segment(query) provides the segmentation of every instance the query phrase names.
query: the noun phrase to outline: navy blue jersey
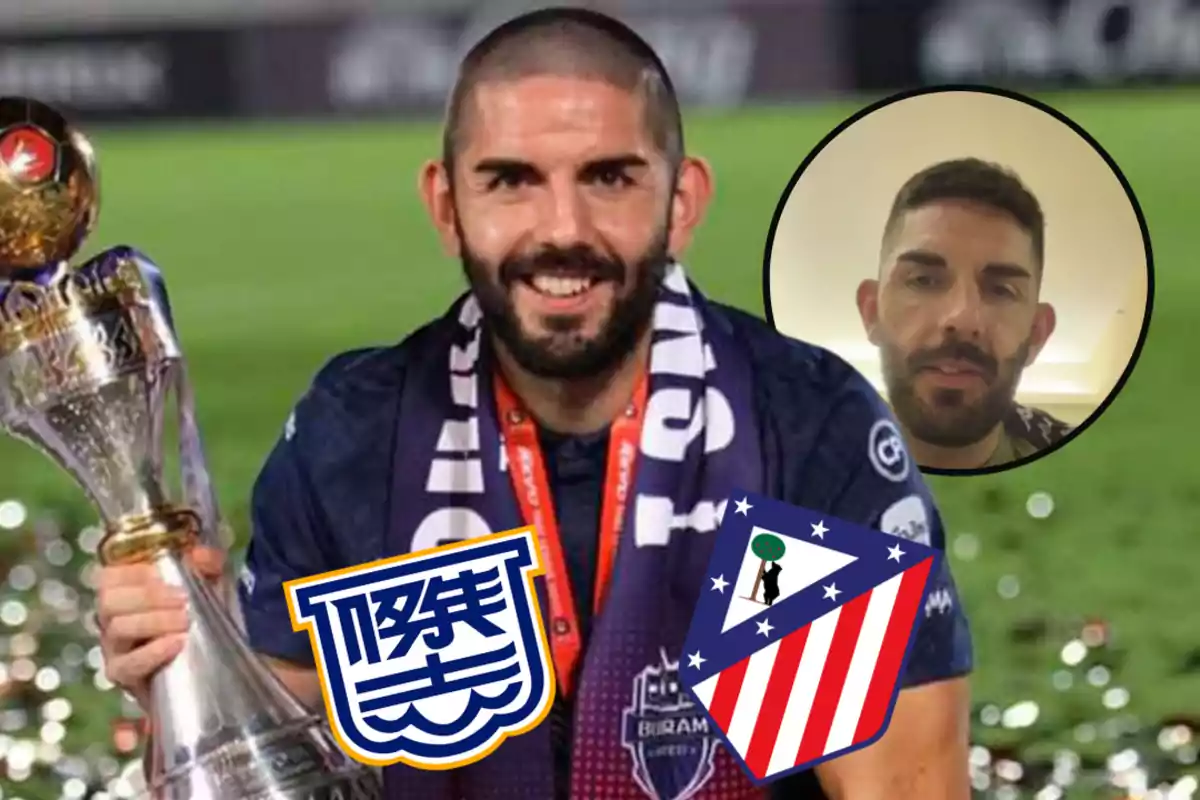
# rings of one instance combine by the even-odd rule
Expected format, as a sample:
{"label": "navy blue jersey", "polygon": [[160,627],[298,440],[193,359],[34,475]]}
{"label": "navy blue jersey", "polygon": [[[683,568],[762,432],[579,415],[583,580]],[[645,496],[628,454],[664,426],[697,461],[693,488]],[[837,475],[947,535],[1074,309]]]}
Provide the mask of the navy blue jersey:
{"label": "navy blue jersey", "polygon": [[[394,449],[397,409],[407,364],[421,357],[421,330],[396,347],[348,352],[327,363],[299,403],[255,484],[252,503],[253,533],[240,591],[250,643],[261,653],[305,665],[314,663],[308,636],[292,632],[281,582],[393,555],[385,547]],[[944,549],[943,527],[921,476],[897,441],[889,410],[866,380],[839,358],[819,348],[781,336],[760,319],[718,305],[750,352],[767,480],[766,495]],[[605,437],[561,437],[546,433],[543,440],[568,567],[577,597],[590,597],[606,454]],[[926,609],[903,681],[908,687],[967,674],[973,664],[970,635],[949,570],[944,565],[929,594],[938,600]],[[776,796],[823,797],[810,774],[776,784]],[[710,551],[697,547],[696,564],[681,566],[703,576]],[[549,723],[570,710],[560,703]],[[565,770],[567,756],[559,751],[556,761]]]}

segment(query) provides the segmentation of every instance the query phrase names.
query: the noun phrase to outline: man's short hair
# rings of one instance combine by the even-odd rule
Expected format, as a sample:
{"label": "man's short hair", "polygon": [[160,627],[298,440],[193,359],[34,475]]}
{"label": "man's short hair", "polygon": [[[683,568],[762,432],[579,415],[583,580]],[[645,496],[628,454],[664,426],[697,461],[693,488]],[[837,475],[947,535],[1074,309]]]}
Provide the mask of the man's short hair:
{"label": "man's short hair", "polygon": [[893,233],[904,214],[938,201],[955,200],[974,202],[1007,214],[1017,222],[1031,237],[1037,267],[1040,272],[1043,263],[1045,226],[1044,216],[1038,200],[1013,171],[1002,166],[974,158],[964,158],[937,163],[915,174],[899,190],[892,206],[885,229],[885,240]]}
{"label": "man's short hair", "polygon": [[545,8],[516,17],[496,28],[475,45],[463,59],[449,101],[443,135],[443,160],[448,170],[452,170],[465,125],[473,89],[483,82],[510,80],[539,75],[571,76],[596,79],[640,94],[645,102],[646,123],[656,146],[662,151],[673,171],[681,161],[684,149],[681,115],[676,93],[664,66],[652,48],[628,26],[604,14],[579,8]]}

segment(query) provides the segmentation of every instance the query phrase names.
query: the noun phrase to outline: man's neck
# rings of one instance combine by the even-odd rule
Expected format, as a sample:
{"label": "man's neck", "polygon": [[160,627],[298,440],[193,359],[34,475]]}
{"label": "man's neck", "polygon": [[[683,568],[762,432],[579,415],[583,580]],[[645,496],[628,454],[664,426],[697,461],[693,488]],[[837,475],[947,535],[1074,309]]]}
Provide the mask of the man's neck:
{"label": "man's neck", "polygon": [[972,444],[962,447],[942,447],[921,441],[910,435],[906,435],[906,440],[917,464],[924,468],[948,470],[967,470],[980,468],[986,465],[998,448],[1002,432],[1002,425],[998,424],[984,438]]}
{"label": "man's neck", "polygon": [[628,357],[618,365],[602,374],[585,378],[568,380],[542,378],[531,374],[519,366],[501,345],[495,347],[497,361],[510,388],[544,428],[560,434],[589,434],[605,428],[625,409],[632,397],[638,381],[648,364],[650,336],[648,332]]}

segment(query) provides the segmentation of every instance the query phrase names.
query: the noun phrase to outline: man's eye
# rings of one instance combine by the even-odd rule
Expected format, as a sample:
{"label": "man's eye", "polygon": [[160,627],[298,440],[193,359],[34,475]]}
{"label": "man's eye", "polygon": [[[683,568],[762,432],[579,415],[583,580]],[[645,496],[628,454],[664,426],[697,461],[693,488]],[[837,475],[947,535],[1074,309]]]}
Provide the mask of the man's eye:
{"label": "man's eye", "polygon": [[606,187],[619,187],[628,186],[633,183],[632,179],[628,176],[624,170],[616,168],[597,170],[592,177],[594,182]]}
{"label": "man's eye", "polygon": [[525,173],[515,171],[511,172],[497,172],[489,181],[487,185],[488,190],[492,191],[503,188],[508,189],[518,188],[528,182],[528,177]]}
{"label": "man's eye", "polygon": [[937,282],[934,276],[928,275],[914,275],[907,280],[908,285],[914,288],[921,289],[929,289],[935,287]]}

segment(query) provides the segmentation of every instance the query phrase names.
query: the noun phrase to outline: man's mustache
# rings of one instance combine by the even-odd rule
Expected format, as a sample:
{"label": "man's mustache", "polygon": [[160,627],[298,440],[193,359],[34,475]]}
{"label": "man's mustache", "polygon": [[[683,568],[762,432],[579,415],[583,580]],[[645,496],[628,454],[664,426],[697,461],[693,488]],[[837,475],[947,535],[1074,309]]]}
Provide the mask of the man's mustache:
{"label": "man's mustache", "polygon": [[627,272],[623,263],[618,260],[606,257],[588,245],[577,245],[569,248],[546,247],[528,256],[509,258],[501,263],[499,271],[500,282],[507,287],[518,281],[533,279],[535,275],[548,274],[563,277],[585,278],[599,281],[624,282]]}
{"label": "man's mustache", "polygon": [[974,345],[966,342],[950,342],[935,349],[920,351],[909,357],[908,362],[909,369],[914,372],[927,368],[934,367],[939,361],[952,360],[964,361],[977,367],[988,378],[994,377],[998,370],[998,361]]}

